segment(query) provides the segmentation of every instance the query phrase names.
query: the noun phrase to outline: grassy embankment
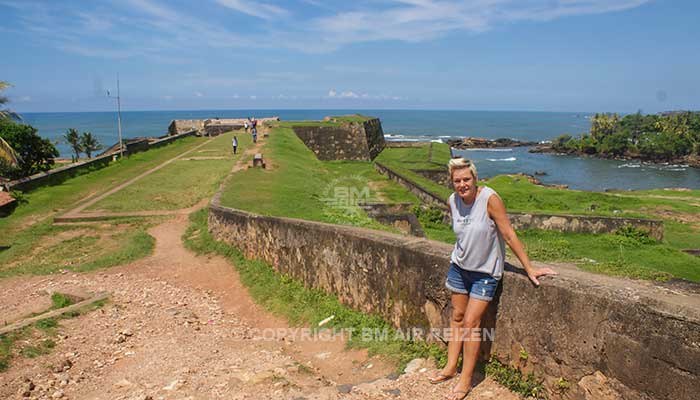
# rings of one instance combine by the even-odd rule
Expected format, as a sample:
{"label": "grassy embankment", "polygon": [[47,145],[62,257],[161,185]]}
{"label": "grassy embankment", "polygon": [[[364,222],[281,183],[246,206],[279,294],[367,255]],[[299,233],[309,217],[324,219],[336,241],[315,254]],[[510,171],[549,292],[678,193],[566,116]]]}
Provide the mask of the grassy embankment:
{"label": "grassy embankment", "polygon": [[[67,180],[58,185],[42,187],[23,195],[21,203],[10,216],[0,219],[0,244],[12,246],[0,253],[0,278],[21,274],[48,274],[64,269],[76,271],[85,271],[127,263],[150,253],[153,247],[153,238],[145,231],[161,218],[133,218],[100,223],[54,226],[51,217],[69,210],[90,196],[97,195],[203,143],[205,139],[192,137],[182,139],[163,147],[136,154],[105,167]],[[197,185],[196,190],[185,186],[172,188],[172,192],[158,191],[161,195],[174,197],[183,196],[196,203],[194,197],[203,198],[213,192],[215,184],[208,185]],[[193,152],[192,155],[215,154],[220,155],[230,149],[223,140],[210,143],[200,150],[211,150],[211,152]],[[196,164],[200,161],[181,162],[192,163],[194,169],[201,172],[201,176],[213,175],[206,164]],[[186,177],[168,176],[169,180],[186,181]],[[148,197],[137,194],[135,200],[142,201]],[[129,206],[131,200],[127,197],[122,200]]]}
{"label": "grassy embankment", "polygon": [[366,213],[354,204],[355,200],[379,201],[391,203],[404,202],[417,203],[418,201],[410,192],[376,172],[371,162],[355,161],[319,161],[315,156],[296,136],[289,126],[297,122],[276,124],[266,142],[263,152],[267,165],[267,169],[249,169],[238,172],[235,179],[228,184],[222,195],[222,205],[272,216],[282,216],[334,223],[369,227],[383,230],[396,231],[394,228],[382,225],[369,218]]}
{"label": "grassy embankment", "polygon": [[[663,280],[674,277],[700,282],[700,259],[681,252],[681,249],[697,247],[700,242],[700,202],[687,200],[700,197],[700,190],[678,192],[659,190],[617,193],[603,193],[556,189],[531,184],[524,178],[509,176],[498,176],[483,183],[495,189],[503,199],[509,211],[518,212],[553,213],[598,216],[610,216],[660,219],[664,220],[665,238],[662,243],[651,243],[632,234],[579,234],[534,230],[520,231],[519,235],[528,248],[528,252],[534,260],[572,262],[584,269],[601,273],[639,278]],[[410,170],[430,167],[427,145],[422,148],[391,148],[384,151],[377,160],[404,174],[421,185],[446,199],[452,191]],[[439,223],[424,223],[424,228],[429,238],[450,243],[455,239],[450,227]],[[447,146],[434,144],[432,161],[445,165],[449,157],[444,156],[445,150],[434,151]],[[445,168],[433,164],[433,169]]]}
{"label": "grassy embankment", "polygon": [[[201,200],[210,198],[216,190],[221,180],[231,169],[235,161],[232,155],[231,144],[232,132],[217,137],[201,148],[172,163],[93,205],[87,210],[94,211],[124,212],[130,211],[175,210],[193,206]],[[250,145],[252,141],[249,135],[237,132],[240,147],[244,148]],[[225,157],[222,159],[213,159],[218,157]]]}

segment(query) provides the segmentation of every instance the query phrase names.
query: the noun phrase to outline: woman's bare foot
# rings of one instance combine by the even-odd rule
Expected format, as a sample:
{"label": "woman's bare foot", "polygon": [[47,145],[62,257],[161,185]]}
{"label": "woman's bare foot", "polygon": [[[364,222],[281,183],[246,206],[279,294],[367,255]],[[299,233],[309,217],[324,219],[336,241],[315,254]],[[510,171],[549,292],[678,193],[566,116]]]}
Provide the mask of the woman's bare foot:
{"label": "woman's bare foot", "polygon": [[451,379],[458,375],[456,369],[450,369],[446,367],[437,374],[429,378],[428,379],[431,384],[435,384],[443,382]]}
{"label": "woman's bare foot", "polygon": [[456,385],[450,394],[446,399],[453,400],[461,400],[466,398],[472,388],[471,383],[471,377],[467,378],[460,376],[460,378]]}

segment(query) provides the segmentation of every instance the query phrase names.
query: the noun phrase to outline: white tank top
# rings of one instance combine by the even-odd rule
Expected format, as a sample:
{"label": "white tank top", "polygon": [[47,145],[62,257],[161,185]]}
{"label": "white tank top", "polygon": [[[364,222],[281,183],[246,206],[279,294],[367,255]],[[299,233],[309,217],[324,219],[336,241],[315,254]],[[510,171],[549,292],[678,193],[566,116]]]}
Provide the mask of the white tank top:
{"label": "white tank top", "polygon": [[501,278],[504,270],[505,250],[504,241],[493,220],[489,217],[487,208],[489,198],[497,193],[490,188],[482,187],[472,205],[467,205],[459,196],[454,193],[449,197],[449,204],[451,209],[453,230],[456,235],[456,242],[451,257],[453,263],[465,270],[486,273],[497,279]]}

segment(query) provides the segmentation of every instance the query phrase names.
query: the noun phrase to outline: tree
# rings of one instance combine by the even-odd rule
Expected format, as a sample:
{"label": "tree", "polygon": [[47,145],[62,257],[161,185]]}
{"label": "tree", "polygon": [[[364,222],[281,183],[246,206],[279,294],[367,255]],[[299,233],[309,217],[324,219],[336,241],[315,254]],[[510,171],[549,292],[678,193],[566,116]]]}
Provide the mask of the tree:
{"label": "tree", "polygon": [[16,123],[9,119],[0,119],[0,138],[4,139],[10,147],[12,147],[18,156],[19,166],[5,177],[13,179],[30,175],[43,171],[49,170],[54,162],[54,158],[60,156],[57,150],[50,140],[40,137],[35,128],[29,125]]}
{"label": "tree", "polygon": [[[18,120],[22,120],[21,119],[20,115],[11,110],[7,109],[0,109],[0,119],[9,119],[14,118]],[[8,82],[0,81],[0,93],[11,86]],[[0,96],[0,107],[9,102],[9,99],[1,95]]]}
{"label": "tree", "polygon": [[619,124],[620,120],[619,115],[615,113],[616,114],[595,114],[593,118],[591,118],[591,128],[590,133],[593,139],[599,142],[604,138],[615,133]]}
{"label": "tree", "polygon": [[75,159],[78,160],[81,152],[83,152],[83,149],[80,136],[77,130],[73,128],[69,128],[64,136],[64,138],[66,141],[72,148],[75,155]]}
{"label": "tree", "polygon": [[84,132],[80,138],[80,143],[83,151],[87,154],[88,158],[91,158],[92,152],[103,149],[103,147],[100,143],[97,138],[93,136],[91,132]]}

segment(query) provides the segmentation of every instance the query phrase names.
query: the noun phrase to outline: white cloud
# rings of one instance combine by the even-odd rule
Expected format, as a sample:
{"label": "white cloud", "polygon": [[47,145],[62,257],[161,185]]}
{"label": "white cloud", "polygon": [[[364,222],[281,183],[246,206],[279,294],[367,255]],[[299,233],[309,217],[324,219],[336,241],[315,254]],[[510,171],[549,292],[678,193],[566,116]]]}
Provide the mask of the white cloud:
{"label": "white cloud", "polygon": [[340,95],[341,98],[357,98],[360,96],[358,95],[352,91],[344,91],[346,92],[342,92]]}
{"label": "white cloud", "polygon": [[174,97],[169,95],[167,95],[162,97],[163,100],[170,101],[174,99]]}
{"label": "white cloud", "polygon": [[256,100],[258,98],[256,97],[258,96],[252,95],[248,97],[252,100]]}
{"label": "white cloud", "polygon": [[202,98],[200,97],[204,97],[204,94],[200,92],[196,91],[198,92],[194,92],[194,96],[197,97]]}
{"label": "white cloud", "polygon": [[326,97],[330,97],[332,98],[337,96],[337,92],[333,89],[331,89],[330,91],[329,89],[328,96]]}
{"label": "white cloud", "polygon": [[[268,21],[275,20],[274,24],[260,24],[254,29],[241,28],[220,22],[203,12],[204,6],[175,6],[163,0],[124,0],[120,2],[88,2],[86,6],[74,7],[72,3],[0,0],[0,4],[16,9],[22,34],[35,36],[36,41],[47,41],[59,49],[86,57],[122,59],[132,57],[146,57],[152,60],[167,63],[186,63],[199,57],[198,51],[218,51],[222,49],[288,49],[309,53],[329,52],[349,44],[378,41],[422,42],[432,40],[452,32],[480,33],[499,25],[525,21],[547,21],[566,17],[622,11],[640,6],[652,0],[373,0],[340,3],[303,0],[308,4],[315,4],[313,17],[298,15],[291,21],[292,12],[270,0],[209,0],[230,10]],[[256,79],[292,79],[302,81],[312,79],[301,74],[283,76],[265,76],[261,74]],[[343,67],[332,66],[325,69],[342,71]],[[345,67],[346,72],[352,72],[352,67]]]}
{"label": "white cloud", "polygon": [[217,0],[217,3],[223,6],[251,16],[268,20],[286,16],[290,13],[288,11],[275,5],[249,0]]}
{"label": "white cloud", "polygon": [[28,103],[32,101],[32,98],[29,96],[22,96],[16,100],[19,103]]}
{"label": "white cloud", "polygon": [[498,24],[521,21],[542,21],[571,16],[605,13],[635,8],[651,0],[462,0],[456,1],[434,0],[388,0],[389,6],[382,9],[372,8],[356,9],[352,11],[343,11],[317,18],[311,21],[312,30],[320,32],[326,46],[335,47],[350,43],[386,40],[396,40],[412,42],[430,40],[452,31],[483,32]]}

